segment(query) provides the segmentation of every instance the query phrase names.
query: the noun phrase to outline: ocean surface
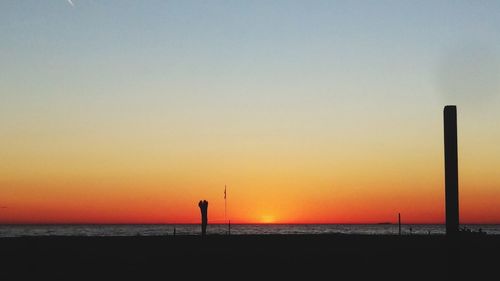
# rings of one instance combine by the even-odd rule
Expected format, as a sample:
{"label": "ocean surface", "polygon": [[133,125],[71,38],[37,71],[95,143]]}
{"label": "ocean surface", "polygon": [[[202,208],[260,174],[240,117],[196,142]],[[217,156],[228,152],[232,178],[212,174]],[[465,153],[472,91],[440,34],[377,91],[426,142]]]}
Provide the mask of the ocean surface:
{"label": "ocean surface", "polygon": [[[164,225],[0,225],[0,237],[43,236],[151,236],[174,235],[174,229],[177,235],[199,235],[201,230],[199,225],[192,224],[186,225],[181,225],[166,224]],[[398,225],[392,224],[357,225],[327,224],[305,225],[303,224],[237,224],[231,226],[231,235],[266,234],[285,234],[289,235],[300,234],[354,234],[377,235],[392,235],[398,233]],[[407,235],[443,235],[445,232],[445,225],[402,225],[402,234]],[[500,225],[460,225],[474,231],[479,231],[479,229],[488,234],[500,235]],[[228,226],[220,224],[209,224],[207,228],[207,233],[213,235],[223,235],[228,233]]]}

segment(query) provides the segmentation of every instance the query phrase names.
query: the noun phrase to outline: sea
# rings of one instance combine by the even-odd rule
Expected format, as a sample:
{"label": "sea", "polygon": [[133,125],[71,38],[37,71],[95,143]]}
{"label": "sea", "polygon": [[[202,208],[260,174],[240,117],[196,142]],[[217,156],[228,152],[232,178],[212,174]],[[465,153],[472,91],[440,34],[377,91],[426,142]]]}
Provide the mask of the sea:
{"label": "sea", "polygon": [[[52,236],[159,236],[176,235],[199,235],[201,231],[200,225],[194,224],[128,225],[122,224],[120,225],[0,225],[0,237]],[[398,224],[231,224],[230,231],[230,235],[268,235],[277,234],[281,235],[318,234],[394,235],[399,233]],[[402,225],[401,230],[403,235],[441,235],[445,234],[445,226],[440,224],[417,224],[413,225]],[[472,232],[476,232],[481,231],[493,235],[500,235],[500,225],[485,225],[476,224],[472,225],[462,225],[460,227]],[[209,224],[207,228],[207,234],[212,235],[226,235],[229,231],[228,225],[224,224]]]}

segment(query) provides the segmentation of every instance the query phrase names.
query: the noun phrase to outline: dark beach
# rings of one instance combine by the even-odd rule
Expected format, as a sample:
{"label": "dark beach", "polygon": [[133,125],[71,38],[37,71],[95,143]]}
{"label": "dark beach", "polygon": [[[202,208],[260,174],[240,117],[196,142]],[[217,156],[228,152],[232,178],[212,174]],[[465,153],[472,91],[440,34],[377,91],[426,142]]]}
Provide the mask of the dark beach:
{"label": "dark beach", "polygon": [[158,277],[164,279],[178,279],[205,278],[228,279],[276,277],[285,278],[321,278],[333,279],[337,277],[356,279],[427,280],[476,280],[496,273],[500,259],[500,237],[489,235],[459,237],[454,240],[447,240],[445,236],[427,236],[421,235],[405,236],[359,235],[238,235],[228,236],[210,235],[204,238],[199,236],[127,237],[25,237],[0,239],[2,276],[21,278],[25,277],[50,278],[87,279],[106,276],[115,278],[128,277]]}

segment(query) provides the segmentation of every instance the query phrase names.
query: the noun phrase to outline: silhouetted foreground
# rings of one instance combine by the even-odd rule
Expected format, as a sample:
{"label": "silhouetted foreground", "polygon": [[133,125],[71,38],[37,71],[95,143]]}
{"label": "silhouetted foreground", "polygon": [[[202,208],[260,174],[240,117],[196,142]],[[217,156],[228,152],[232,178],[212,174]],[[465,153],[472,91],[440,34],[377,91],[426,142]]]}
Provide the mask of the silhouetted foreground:
{"label": "silhouetted foreground", "polygon": [[450,264],[463,280],[474,280],[497,272],[500,256],[500,236],[482,236],[460,239],[460,248],[454,250],[444,236],[373,236],[351,235],[314,235],[258,236],[208,236],[203,239],[197,236],[133,237],[33,237],[0,239],[2,276],[33,277],[66,277],[72,280],[76,278],[92,280],[98,277],[147,277],[158,276],[165,280],[175,277],[185,280],[195,277],[226,279],[277,277],[302,277],[306,278],[328,276],[328,280],[334,280],[338,277],[347,277],[351,279],[370,278],[381,278],[395,280],[446,280]]}

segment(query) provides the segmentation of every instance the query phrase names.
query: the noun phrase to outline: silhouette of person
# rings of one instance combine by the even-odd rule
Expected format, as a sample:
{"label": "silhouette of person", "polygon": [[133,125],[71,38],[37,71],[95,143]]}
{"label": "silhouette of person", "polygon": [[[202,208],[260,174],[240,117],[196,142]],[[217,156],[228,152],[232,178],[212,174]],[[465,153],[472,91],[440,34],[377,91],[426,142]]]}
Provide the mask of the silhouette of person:
{"label": "silhouette of person", "polygon": [[207,216],[208,210],[208,202],[205,200],[200,200],[198,205],[200,208],[201,213],[201,217],[202,223],[201,222],[202,232],[202,236],[204,236],[206,235],[206,231],[208,220],[208,214]]}

